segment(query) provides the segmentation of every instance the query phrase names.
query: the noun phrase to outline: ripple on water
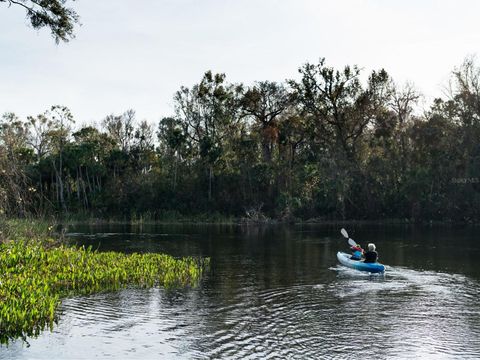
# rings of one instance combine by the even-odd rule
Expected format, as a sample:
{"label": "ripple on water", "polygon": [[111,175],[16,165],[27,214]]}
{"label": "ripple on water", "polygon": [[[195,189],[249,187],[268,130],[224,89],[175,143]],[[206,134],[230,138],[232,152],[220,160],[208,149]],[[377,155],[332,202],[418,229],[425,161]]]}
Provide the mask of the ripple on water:
{"label": "ripple on water", "polygon": [[373,356],[380,358],[446,358],[456,356],[462,358],[478,358],[480,354],[480,288],[478,282],[462,275],[413,270],[405,268],[389,268],[384,276],[374,276],[336,266],[333,280],[318,284],[289,286],[261,289],[251,284],[231,290],[228,296],[202,289],[168,293],[160,289],[140,290],[129,289],[122,291],[68,299],[63,302],[60,322],[53,333],[44,333],[27,348],[18,343],[0,352],[0,358],[10,359],[31,358],[91,358],[95,357],[132,358],[229,358],[242,359],[275,358],[363,358]]}
{"label": "ripple on water", "polygon": [[[213,350],[207,353],[211,357],[232,355],[232,351],[240,358],[256,357],[261,349],[261,356],[298,357],[344,357],[348,354],[368,356],[374,353],[392,358],[427,356],[446,357],[460,354],[465,357],[474,357],[480,355],[480,328],[479,305],[475,300],[479,293],[478,283],[462,275],[417,271],[392,267],[384,276],[372,276],[354,271],[341,270],[336,280],[327,285],[298,286],[258,291],[238,300],[235,306],[235,321],[230,328],[222,331],[220,335],[214,332],[210,338]],[[215,317],[228,317],[232,308],[218,308]]]}

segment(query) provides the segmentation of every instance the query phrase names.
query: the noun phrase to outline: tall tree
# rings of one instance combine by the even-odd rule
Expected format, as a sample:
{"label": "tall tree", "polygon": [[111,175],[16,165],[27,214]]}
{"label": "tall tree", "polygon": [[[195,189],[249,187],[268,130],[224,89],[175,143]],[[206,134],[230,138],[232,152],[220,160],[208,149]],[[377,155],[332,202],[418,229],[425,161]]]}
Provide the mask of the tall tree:
{"label": "tall tree", "polygon": [[401,88],[392,83],[392,94],[390,102],[390,106],[396,116],[397,122],[397,129],[398,136],[396,136],[399,142],[401,167],[403,174],[407,170],[408,162],[408,148],[406,132],[410,124],[409,123],[412,119],[413,108],[417,103],[421,96],[411,83],[407,83]]}
{"label": "tall tree", "polygon": [[45,113],[45,117],[50,121],[53,127],[49,133],[50,142],[52,145],[52,153],[50,158],[55,172],[56,184],[56,190],[57,198],[63,212],[67,212],[67,207],[65,199],[64,159],[64,150],[71,134],[71,126],[74,122],[73,116],[69,109],[65,106],[55,105],[50,110]]}
{"label": "tall tree", "polygon": [[135,130],[134,137],[134,142],[132,147],[133,155],[135,158],[135,167],[140,170],[142,174],[148,173],[151,169],[155,160],[154,143],[154,133],[151,125],[145,120],[142,120],[138,126]]}
{"label": "tall tree", "polygon": [[253,118],[257,125],[261,138],[264,162],[270,163],[272,159],[272,154],[273,148],[278,141],[279,137],[278,118],[292,103],[292,96],[283,85],[274,82],[264,81],[257,83],[248,89],[242,97],[241,102],[242,109],[245,114]]}
{"label": "tall tree", "polygon": [[13,113],[5,113],[0,120],[0,215],[3,213],[24,216],[31,205],[30,201],[32,196],[33,188],[29,186],[30,182],[25,167],[32,161],[33,155],[31,150],[27,148],[28,127]]}
{"label": "tall tree", "polygon": [[187,139],[187,130],[181,120],[171,117],[166,117],[161,119],[157,134],[160,145],[160,151],[166,156],[170,163],[173,172],[172,176],[173,178],[172,187],[175,192],[177,186],[178,170],[178,165],[182,158],[186,158],[189,154],[188,147],[189,145]]}
{"label": "tall tree", "polygon": [[215,165],[222,155],[223,149],[227,136],[231,136],[233,132],[237,130],[235,126],[238,121],[238,98],[242,87],[225,83],[225,74],[214,74],[209,70],[205,74],[200,83],[190,88],[183,87],[175,94],[175,105],[178,118],[183,121],[187,137],[196,145],[198,155],[208,170],[208,200],[212,201],[212,188]]}
{"label": "tall tree", "polygon": [[83,205],[84,209],[89,208],[95,199],[95,195],[100,194],[103,188],[103,185],[107,177],[106,160],[109,155],[116,145],[114,140],[106,134],[91,126],[87,126],[82,128],[73,134],[74,142],[68,147],[69,163],[68,165],[71,170],[71,176],[75,182],[75,187],[78,201]]}
{"label": "tall tree", "polygon": [[115,140],[122,151],[127,152],[132,145],[134,139],[135,115],[135,110],[130,109],[119,115],[108,115],[103,121],[103,125],[107,131],[110,137]]}
{"label": "tall tree", "polygon": [[315,117],[316,135],[320,141],[335,151],[340,147],[348,160],[353,162],[357,160],[358,143],[372,119],[369,113],[369,100],[371,100],[363,90],[359,79],[360,71],[358,67],[345,66],[341,72],[325,65],[325,59],[320,59],[318,64],[306,64],[298,70],[302,76],[301,82],[290,81],[291,85],[297,92],[298,98],[305,111]]}
{"label": "tall tree", "polygon": [[27,118],[31,130],[30,131],[28,139],[29,144],[35,151],[37,157],[37,161],[39,161],[50,151],[49,134],[52,129],[53,123],[51,119],[47,118],[46,113],[35,116],[30,116]]}

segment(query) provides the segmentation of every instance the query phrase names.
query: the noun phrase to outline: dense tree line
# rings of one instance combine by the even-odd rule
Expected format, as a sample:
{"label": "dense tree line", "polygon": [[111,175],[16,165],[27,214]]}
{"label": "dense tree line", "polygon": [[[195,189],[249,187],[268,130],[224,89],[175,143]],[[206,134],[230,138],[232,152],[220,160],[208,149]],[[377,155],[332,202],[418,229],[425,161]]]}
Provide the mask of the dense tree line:
{"label": "dense tree line", "polygon": [[0,211],[13,217],[27,214],[82,213],[103,217],[124,217],[147,213],[154,217],[161,217],[169,211],[182,214],[217,213],[236,216],[256,216],[260,214],[281,219],[303,218],[346,219],[389,219],[480,221],[480,70],[472,59],[468,59],[452,73],[449,96],[435,100],[422,115],[413,114],[420,96],[412,85],[398,87],[385,70],[373,71],[363,83],[360,69],[354,66],[337,69],[327,66],[323,59],[315,64],[306,64],[299,69],[299,80],[280,83],[265,81],[249,85],[228,83],[224,74],[205,73],[200,82],[190,87],[183,87],[174,95],[175,115],[164,118],[154,127],[145,121],[138,122],[133,110],[107,116],[99,127],[85,126],[74,130],[74,118],[67,107],[55,106],[44,113],[22,120],[12,113],[3,114],[0,124]]}

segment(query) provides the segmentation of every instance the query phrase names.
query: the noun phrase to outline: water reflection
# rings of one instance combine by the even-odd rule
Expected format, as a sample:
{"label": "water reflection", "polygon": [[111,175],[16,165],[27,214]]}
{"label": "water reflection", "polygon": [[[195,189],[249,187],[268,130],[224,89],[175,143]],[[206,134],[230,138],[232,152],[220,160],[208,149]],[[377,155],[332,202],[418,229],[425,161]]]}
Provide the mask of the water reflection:
{"label": "water reflection", "polygon": [[[199,255],[212,257],[212,269],[199,289],[169,292],[159,289],[142,290],[134,289],[68,299],[63,302],[61,320],[52,333],[44,333],[37,339],[30,340],[30,348],[18,341],[8,348],[0,348],[0,358],[11,359],[38,358],[190,358],[367,358],[478,358],[480,354],[480,291],[478,262],[479,248],[469,231],[438,231],[434,229],[354,229],[352,237],[358,242],[376,242],[383,262],[389,265],[385,275],[369,275],[337,265],[335,254],[346,247],[336,228],[278,228],[152,227],[149,234],[128,229],[92,229],[71,235],[74,242],[99,246],[99,250],[148,251],[165,251],[175,255]],[[460,258],[461,248],[467,248],[471,257]]]}

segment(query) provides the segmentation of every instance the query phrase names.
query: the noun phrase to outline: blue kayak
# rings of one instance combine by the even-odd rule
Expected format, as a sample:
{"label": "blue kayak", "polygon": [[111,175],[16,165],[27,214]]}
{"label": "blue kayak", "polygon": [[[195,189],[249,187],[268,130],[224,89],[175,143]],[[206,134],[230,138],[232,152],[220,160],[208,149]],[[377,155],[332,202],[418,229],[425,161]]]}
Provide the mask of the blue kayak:
{"label": "blue kayak", "polygon": [[340,263],[347,267],[358,270],[373,273],[381,273],[385,271],[385,266],[382,264],[377,262],[375,263],[366,263],[360,260],[352,260],[350,254],[342,252],[337,252],[337,257]]}

